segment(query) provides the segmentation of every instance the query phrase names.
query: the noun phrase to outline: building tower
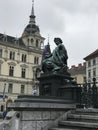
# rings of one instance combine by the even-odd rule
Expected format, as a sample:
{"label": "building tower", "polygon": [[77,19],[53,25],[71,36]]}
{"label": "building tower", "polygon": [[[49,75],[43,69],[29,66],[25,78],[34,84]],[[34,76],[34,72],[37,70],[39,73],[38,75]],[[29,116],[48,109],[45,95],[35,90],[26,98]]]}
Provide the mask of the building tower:
{"label": "building tower", "polygon": [[37,48],[38,49],[39,48],[40,49],[42,45],[43,44],[45,39],[41,36],[39,27],[36,25],[35,17],[36,19],[36,17],[34,13],[34,0],[32,2],[32,8],[30,18],[29,23],[25,28],[23,32],[22,37],[24,44],[30,48]]}
{"label": "building tower", "polygon": [[[32,0],[32,6],[31,13],[29,17],[29,22],[27,26],[25,28],[22,34],[22,38],[21,36],[23,42],[28,49],[28,63],[30,63],[32,58],[31,58],[33,55],[34,59],[33,57],[34,61],[34,64],[32,68],[33,68],[33,84],[32,84],[34,88],[35,89],[38,83],[36,80],[36,76],[34,75],[36,75],[36,71],[39,67],[41,62],[42,52],[42,48],[40,47],[44,46],[44,40],[46,39],[41,36],[39,26],[36,25],[36,21],[35,19],[36,17],[34,13],[34,0]],[[29,70],[30,68],[29,66],[28,71],[28,77],[29,77],[31,70]],[[29,89],[28,91],[31,91],[31,87],[30,90],[29,87],[28,85],[28,89]],[[30,67],[30,64],[29,65]],[[38,87],[37,88],[38,90]]]}
{"label": "building tower", "polygon": [[[36,16],[34,14],[34,1],[32,1],[32,8],[30,17],[28,25],[25,28],[21,36],[22,37],[17,38],[9,35],[0,33],[0,94],[3,95],[3,91],[4,92],[6,96],[10,97],[12,100],[16,99],[19,94],[32,94],[33,92],[33,88],[35,83],[33,79],[34,79],[34,69],[36,72],[36,69],[41,63],[43,49],[40,47],[44,45],[44,40],[46,39],[41,36],[39,27],[36,25],[36,21],[35,20]],[[5,85],[6,83],[6,88],[4,87]]]}

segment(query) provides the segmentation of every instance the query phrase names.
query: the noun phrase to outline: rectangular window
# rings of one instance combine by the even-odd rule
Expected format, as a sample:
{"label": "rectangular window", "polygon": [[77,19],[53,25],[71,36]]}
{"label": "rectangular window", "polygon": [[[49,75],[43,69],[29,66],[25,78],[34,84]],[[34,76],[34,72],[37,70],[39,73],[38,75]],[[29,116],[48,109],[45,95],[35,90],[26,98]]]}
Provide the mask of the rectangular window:
{"label": "rectangular window", "polygon": [[9,56],[10,60],[15,60],[15,52],[10,51],[10,58]]}
{"label": "rectangular window", "polygon": [[37,57],[37,64],[39,64],[39,57]]}
{"label": "rectangular window", "polygon": [[37,49],[39,45],[39,41],[37,40],[36,40],[36,45]]}
{"label": "rectangular window", "polygon": [[0,49],[0,58],[2,58],[2,49]]}
{"label": "rectangular window", "polygon": [[36,57],[35,55],[34,60],[34,64],[39,64],[39,57]]}
{"label": "rectangular window", "polygon": [[96,59],[93,59],[93,65],[96,65]]}
{"label": "rectangular window", "polygon": [[9,68],[9,76],[14,76],[14,68],[15,67],[11,66]]}
{"label": "rectangular window", "polygon": [[26,73],[26,69],[24,68],[22,68],[21,73],[21,77],[24,78],[25,78]]}
{"label": "rectangular window", "polygon": [[83,80],[84,84],[86,81],[86,77],[84,75]]}
{"label": "rectangular window", "polygon": [[91,70],[89,70],[88,73],[88,78],[91,78]]}
{"label": "rectangular window", "polygon": [[25,92],[25,85],[21,85],[21,94],[24,94]]}
{"label": "rectangular window", "polygon": [[26,62],[27,57],[26,54],[22,54],[21,60],[22,62]]}
{"label": "rectangular window", "polygon": [[91,67],[91,61],[88,61],[88,67]]}
{"label": "rectangular window", "polygon": [[93,77],[96,77],[96,68],[94,68],[93,71]]}
{"label": "rectangular window", "polygon": [[13,84],[11,83],[9,83],[8,89],[8,93],[12,93],[13,91]]}
{"label": "rectangular window", "polygon": [[0,65],[0,76],[1,74],[1,63]]}

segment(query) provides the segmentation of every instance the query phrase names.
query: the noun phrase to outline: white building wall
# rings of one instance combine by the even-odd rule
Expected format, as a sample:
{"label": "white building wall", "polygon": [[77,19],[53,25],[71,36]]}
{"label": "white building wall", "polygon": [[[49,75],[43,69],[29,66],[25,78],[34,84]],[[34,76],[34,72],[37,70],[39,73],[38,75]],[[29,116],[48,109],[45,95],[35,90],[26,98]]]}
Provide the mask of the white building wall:
{"label": "white building wall", "polygon": [[[97,58],[93,58],[96,60],[96,64],[94,66],[93,63],[93,59],[88,60],[86,62],[86,71],[87,81],[90,82],[88,81],[92,82],[93,78],[96,78],[97,83],[98,81],[98,57],[95,57]],[[96,69],[96,76],[93,76],[93,70]],[[88,65],[89,60],[91,62],[91,66],[89,68]],[[90,70],[91,72],[91,77],[89,78],[88,74]]]}
{"label": "white building wall", "polygon": [[98,57],[96,57],[96,79],[98,83]]}

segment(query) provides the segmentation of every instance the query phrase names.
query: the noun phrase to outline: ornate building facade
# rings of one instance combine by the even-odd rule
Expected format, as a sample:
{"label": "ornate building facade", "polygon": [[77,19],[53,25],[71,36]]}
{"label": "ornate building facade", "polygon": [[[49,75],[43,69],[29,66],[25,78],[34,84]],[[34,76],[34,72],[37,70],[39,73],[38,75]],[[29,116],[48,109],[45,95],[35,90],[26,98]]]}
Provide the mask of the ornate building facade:
{"label": "ornate building facade", "polygon": [[27,26],[25,28],[21,37],[19,38],[18,38],[4,34],[1,34],[0,32],[0,93],[2,94],[5,89],[6,96],[13,98],[11,99],[15,99],[19,94],[32,94],[33,88],[35,83],[34,82],[34,69],[36,69],[36,66],[40,65],[42,56],[42,48],[41,48],[44,44],[44,42],[45,38],[41,36],[39,27],[36,24],[34,12],[34,5],[33,3],[29,22]]}

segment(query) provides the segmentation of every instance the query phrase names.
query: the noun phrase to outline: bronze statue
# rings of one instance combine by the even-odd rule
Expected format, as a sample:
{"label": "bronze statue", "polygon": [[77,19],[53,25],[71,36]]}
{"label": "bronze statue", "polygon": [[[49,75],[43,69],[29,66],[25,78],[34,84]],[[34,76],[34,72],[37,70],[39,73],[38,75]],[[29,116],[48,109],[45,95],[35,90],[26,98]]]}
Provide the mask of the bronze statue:
{"label": "bronze statue", "polygon": [[42,64],[42,69],[44,73],[52,73],[50,72],[55,73],[67,73],[67,60],[68,58],[67,51],[62,43],[62,40],[59,38],[54,38],[54,41],[57,46],[53,51],[51,54],[46,53],[49,54],[45,56],[45,59],[43,59]]}

